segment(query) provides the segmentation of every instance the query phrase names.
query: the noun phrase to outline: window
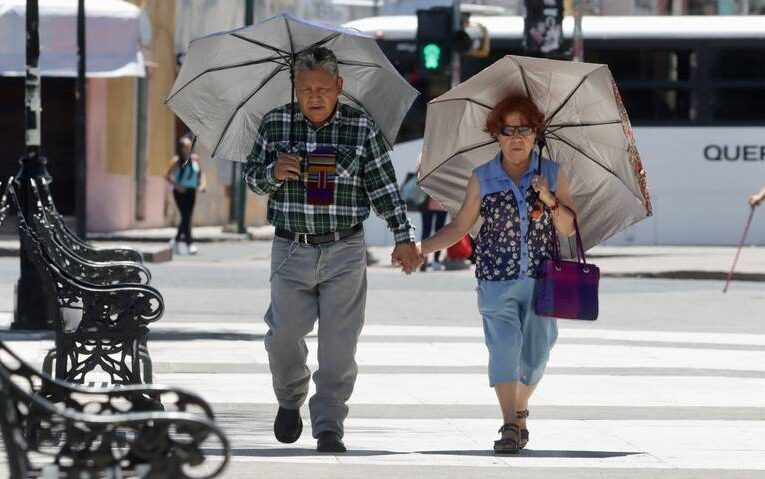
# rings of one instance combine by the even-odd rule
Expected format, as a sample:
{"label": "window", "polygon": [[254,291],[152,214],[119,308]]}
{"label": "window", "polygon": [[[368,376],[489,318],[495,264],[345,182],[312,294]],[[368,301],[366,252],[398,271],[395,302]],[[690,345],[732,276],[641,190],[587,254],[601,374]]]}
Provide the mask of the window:
{"label": "window", "polygon": [[730,81],[743,81],[748,80],[761,81],[765,81],[765,48],[739,48],[737,49],[721,49],[714,52],[710,78],[717,80]]}
{"label": "window", "polygon": [[709,51],[709,86],[711,90],[711,115],[713,121],[737,122],[763,123],[765,107],[765,48],[742,45],[725,48],[713,49]]}
{"label": "window", "polygon": [[715,120],[735,122],[751,122],[761,124],[765,122],[765,88],[719,88],[714,90],[713,99],[713,106],[712,113]]}
{"label": "window", "polygon": [[617,81],[687,81],[691,79],[692,68],[695,64],[695,56],[693,51],[688,49],[678,50],[645,49],[639,48],[610,49],[585,49],[586,62],[607,64]]}
{"label": "window", "polygon": [[696,119],[695,109],[691,106],[691,91],[687,89],[624,88],[620,90],[626,108],[632,123],[648,122],[652,123],[661,122],[685,122]]}
{"label": "window", "polygon": [[630,118],[635,124],[648,123],[673,123],[694,121],[697,116],[697,111],[693,104],[693,95],[692,82],[696,75],[696,52],[688,48],[669,49],[628,47],[622,48],[605,45],[585,48],[585,61],[607,64],[618,86]]}

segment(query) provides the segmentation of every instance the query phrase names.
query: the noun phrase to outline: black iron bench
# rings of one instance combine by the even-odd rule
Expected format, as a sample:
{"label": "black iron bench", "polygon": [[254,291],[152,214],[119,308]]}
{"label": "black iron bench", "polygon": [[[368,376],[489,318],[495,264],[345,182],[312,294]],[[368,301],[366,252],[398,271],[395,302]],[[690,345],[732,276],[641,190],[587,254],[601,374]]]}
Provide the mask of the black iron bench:
{"label": "black iron bench", "polygon": [[121,261],[127,261],[141,263],[143,259],[140,252],[129,248],[100,248],[92,245],[81,239],[68,228],[63,217],[56,208],[49,187],[48,183],[43,181],[42,184],[38,185],[41,190],[41,202],[44,212],[56,233],[59,239],[68,249],[84,259],[98,262]]}
{"label": "black iron bench", "polygon": [[[50,279],[50,285],[54,291],[59,314],[57,318],[51,318],[55,336],[55,348],[50,351],[43,365],[43,371],[51,372],[55,360],[55,377],[69,382],[84,383],[86,374],[99,369],[108,375],[112,384],[135,384],[152,381],[151,361],[146,344],[149,324],[159,319],[164,311],[164,302],[160,292],[151,286],[138,284],[100,285],[88,283],[78,279],[57,265],[47,253],[41,241],[27,222],[21,209],[17,208],[18,226],[22,250],[27,251],[41,277]],[[14,189],[11,184],[7,189],[11,198],[19,205]]]}
{"label": "black iron bench", "polygon": [[[72,251],[61,238],[61,234],[53,225],[42,203],[39,192],[34,180],[30,180],[33,197],[36,208],[29,218],[24,218],[33,230],[45,252],[57,265],[73,277],[88,283],[100,285],[129,284],[150,284],[151,274],[148,268],[142,264],[130,261],[92,261],[78,255],[76,251]],[[10,179],[8,185],[13,184]]]}
{"label": "black iron bench", "polygon": [[[211,478],[221,474],[229,459],[230,449],[226,436],[216,424],[212,410],[202,398],[190,392],[156,385],[139,385],[110,388],[87,388],[56,380],[27,364],[0,341],[0,425],[8,459],[11,479],[54,478]],[[164,410],[156,410],[156,398],[160,398]]]}

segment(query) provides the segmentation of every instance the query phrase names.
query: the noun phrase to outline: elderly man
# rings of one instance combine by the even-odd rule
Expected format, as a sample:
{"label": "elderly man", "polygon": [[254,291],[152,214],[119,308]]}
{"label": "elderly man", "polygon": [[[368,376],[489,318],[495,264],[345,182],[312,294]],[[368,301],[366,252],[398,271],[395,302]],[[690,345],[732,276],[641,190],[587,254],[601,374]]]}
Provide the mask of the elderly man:
{"label": "elderly man", "polygon": [[319,320],[318,347],[318,370],[313,374],[316,390],[309,403],[312,430],[320,452],[345,452],[343,425],[357,373],[355,351],[364,320],[366,293],[366,250],[362,223],[368,217],[371,205],[386,221],[396,240],[391,260],[409,274],[422,262],[414,243],[414,233],[398,191],[395,175],[382,134],[371,119],[359,110],[338,102],[343,85],[335,55],[327,48],[317,47],[299,54],[295,62],[298,109],[288,104],[273,110],[264,116],[244,172],[248,185],[256,194],[269,195],[268,219],[276,228],[271,261],[271,304],[265,316],[269,329],[265,339],[275,394],[280,406],[274,422],[274,434],[281,443],[292,443],[298,439],[302,431],[300,408],[307,396],[310,372],[306,364],[307,350],[304,338]]}

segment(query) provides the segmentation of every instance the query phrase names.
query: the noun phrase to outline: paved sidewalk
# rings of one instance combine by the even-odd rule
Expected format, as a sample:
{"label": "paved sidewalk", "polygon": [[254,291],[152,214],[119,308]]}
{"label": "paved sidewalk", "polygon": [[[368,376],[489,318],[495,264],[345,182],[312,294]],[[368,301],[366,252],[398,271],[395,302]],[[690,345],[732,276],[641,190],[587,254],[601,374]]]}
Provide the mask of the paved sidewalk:
{"label": "paved sidewalk", "polygon": [[[494,456],[491,445],[501,421],[495,397],[486,380],[487,355],[476,302],[472,271],[438,271],[405,277],[385,263],[390,247],[371,248],[382,262],[370,268],[366,323],[358,349],[359,377],[352,397],[346,435],[347,455],[317,454],[305,406],[302,410],[306,426],[300,440],[290,446],[276,442],[271,431],[276,408],[263,340],[266,328],[262,320],[269,303],[269,242],[261,241],[202,244],[198,256],[179,255],[171,262],[152,265],[152,283],[164,294],[165,316],[152,325],[148,344],[156,382],[195,390],[210,402],[232,445],[232,459],[224,479],[461,479],[465,478],[582,479],[761,479],[765,471],[765,324],[761,320],[763,294],[759,283],[739,283],[723,296],[722,281],[698,281],[608,278],[601,282],[601,315],[596,322],[559,321],[560,334],[545,377],[531,403],[530,446],[517,456]],[[602,248],[593,249],[591,259],[609,275],[668,272],[712,264],[712,272],[723,273],[735,254],[735,248]],[[0,281],[6,306],[0,306],[0,338],[29,361],[40,366],[53,335],[9,331],[19,260],[0,257]],[[744,269],[765,258],[760,248],[746,248],[739,261]],[[316,371],[316,338],[312,333],[308,340],[310,370]],[[7,470],[0,450],[0,477]],[[208,446],[214,457],[217,445]]]}
{"label": "paved sidewalk", "polygon": [[[490,451],[498,425],[496,399],[485,378],[486,357],[481,327],[369,325],[365,329],[356,357],[361,370],[350,405],[352,413],[346,423],[348,454],[332,455],[316,453],[305,406],[303,436],[293,445],[280,444],[273,439],[272,424],[275,408],[267,359],[261,340],[266,330],[262,323],[221,322],[196,323],[161,321],[153,325],[149,344],[157,382],[193,389],[211,403],[233,446],[232,462],[223,477],[241,479],[264,478],[448,478],[564,477],[569,478],[756,478],[765,472],[762,399],[765,395],[765,335],[654,332],[573,327],[564,323],[546,375],[535,396],[530,423],[532,440],[527,450],[513,456],[497,456]],[[52,340],[30,341],[8,332],[5,338],[24,357],[38,364]],[[308,340],[309,350],[316,351],[315,332]],[[312,353],[308,363],[313,371],[317,363]]]}
{"label": "paved sidewalk", "polygon": [[[732,265],[737,248],[725,246],[716,247],[678,246],[598,246],[587,252],[587,261],[598,266],[603,277],[665,278],[669,279],[704,279],[725,281]],[[750,246],[742,249],[733,278],[734,280],[755,281],[765,281],[765,247]],[[373,247],[369,249],[382,265],[388,264],[392,247]]]}
{"label": "paved sidewalk", "polygon": [[[274,235],[274,227],[269,225],[263,226],[247,226],[247,233],[242,234],[234,232],[231,227],[217,226],[193,226],[193,235],[195,242],[241,241],[254,240],[271,240]],[[123,230],[105,233],[92,233],[88,235],[90,241],[128,242],[147,242],[168,241],[175,236],[177,229],[173,227],[163,227],[161,228],[154,228]]]}
{"label": "paved sidewalk", "polygon": [[[688,279],[708,279],[725,281],[732,265],[737,248],[729,246],[598,246],[588,251],[588,261],[597,265],[603,277],[622,277]],[[173,227],[164,228],[127,230],[110,233],[92,233],[89,238],[92,243],[104,247],[128,246],[142,251],[149,262],[160,262],[172,259],[167,242],[176,233]],[[225,231],[221,226],[194,227],[195,241],[199,243],[260,241],[271,241],[275,229],[271,226],[249,227],[247,234],[238,234]],[[742,250],[732,279],[747,281],[765,281],[765,246],[745,246]],[[0,237],[0,256],[18,256],[19,240],[12,236]],[[390,267],[389,260],[392,246],[373,246],[368,249],[379,262],[372,267]]]}
{"label": "paved sidewalk", "polygon": [[[738,248],[729,246],[597,246],[588,252],[588,261],[597,265],[603,277],[631,277],[685,279],[705,279],[726,280]],[[268,225],[257,227],[248,227],[246,235],[227,232],[219,226],[194,227],[195,240],[199,242],[238,241],[256,240],[261,241],[269,241],[273,238],[274,228]],[[111,244],[118,243],[136,243],[132,246],[140,248],[140,243],[170,239],[175,233],[175,228],[158,228],[152,229],[130,230],[90,235],[93,241]],[[765,281],[765,246],[745,246],[741,252],[734,275],[734,280],[757,281]],[[373,246],[368,249],[379,262],[376,267],[387,267],[392,246]]]}

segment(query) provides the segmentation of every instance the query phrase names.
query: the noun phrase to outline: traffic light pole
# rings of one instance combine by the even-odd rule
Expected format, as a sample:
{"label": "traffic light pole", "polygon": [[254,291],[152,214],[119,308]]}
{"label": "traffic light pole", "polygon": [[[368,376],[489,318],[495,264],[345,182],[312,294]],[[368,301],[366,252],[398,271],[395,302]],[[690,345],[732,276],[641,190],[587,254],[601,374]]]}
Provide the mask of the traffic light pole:
{"label": "traffic light pole", "polygon": [[[451,88],[457,87],[461,80],[461,73],[460,54],[453,47],[451,57]],[[462,30],[462,20],[460,0],[453,0],[452,9],[452,17],[453,23],[452,28],[452,32],[457,32]]]}
{"label": "traffic light pole", "polygon": [[[39,32],[39,9],[37,0],[26,0],[26,68],[25,91],[25,136],[26,151],[20,162],[21,168],[15,179],[15,185],[20,201],[20,207],[25,217],[30,217],[36,207],[31,190],[30,180],[45,181],[50,179],[45,166],[46,160],[40,156],[41,134],[41,95],[40,86],[41,80],[38,67],[40,53]],[[56,310],[55,298],[49,281],[44,280],[32,261],[31,252],[22,245],[20,252],[20,275],[16,288],[16,302],[11,329],[22,329],[35,330],[48,329],[47,320],[53,320]]]}
{"label": "traffic light pole", "polygon": [[581,27],[582,17],[582,0],[574,0],[573,4],[574,10],[574,21],[573,44],[573,60],[579,62],[584,62],[584,51],[582,31]]}

